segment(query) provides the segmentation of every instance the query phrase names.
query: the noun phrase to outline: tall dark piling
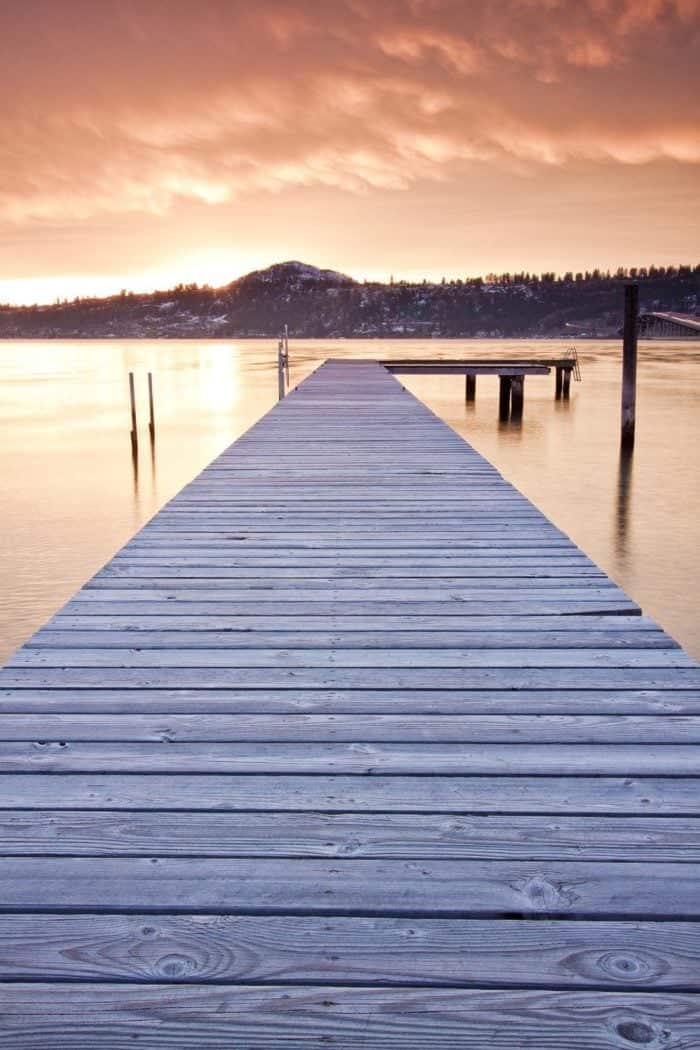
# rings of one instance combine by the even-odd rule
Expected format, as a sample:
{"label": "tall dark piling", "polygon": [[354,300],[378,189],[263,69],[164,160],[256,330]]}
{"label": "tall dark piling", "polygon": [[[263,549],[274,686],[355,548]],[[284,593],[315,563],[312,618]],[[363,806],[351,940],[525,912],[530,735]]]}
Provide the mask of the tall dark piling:
{"label": "tall dark piling", "polygon": [[511,384],[511,418],[516,421],[522,418],[524,394],[524,375],[517,375],[512,377]]}
{"label": "tall dark piling", "polygon": [[511,392],[511,377],[507,375],[499,375],[499,421],[508,421],[510,414]]}
{"label": "tall dark piling", "polygon": [[621,409],[621,448],[627,450],[634,448],[636,412],[636,384],[639,286],[635,283],[625,284],[625,297],[623,339],[623,359]]}
{"label": "tall dark piling", "polygon": [[132,448],[136,446],[138,441],[135,394],[134,376],[133,372],[129,372],[129,391],[130,401],[131,429],[130,436],[131,438]]}
{"label": "tall dark piling", "polygon": [[155,434],[154,400],[152,373],[148,371],[148,387],[149,409],[149,430],[151,441],[153,441]]}

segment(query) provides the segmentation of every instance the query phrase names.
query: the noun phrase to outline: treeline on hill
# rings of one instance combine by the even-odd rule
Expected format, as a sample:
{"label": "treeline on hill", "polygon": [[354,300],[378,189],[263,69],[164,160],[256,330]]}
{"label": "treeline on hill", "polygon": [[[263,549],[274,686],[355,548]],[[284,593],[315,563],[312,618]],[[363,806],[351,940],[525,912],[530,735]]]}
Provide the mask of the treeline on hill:
{"label": "treeline on hill", "polygon": [[620,326],[624,281],[639,281],[641,309],[697,313],[700,265],[657,266],[601,271],[532,274],[523,272],[432,282],[359,282],[339,273],[291,261],[254,272],[221,288],[189,284],[150,294],[123,293],[106,299],[76,299],[47,306],[0,307],[0,337],[233,337],[276,336],[286,322],[296,337],[380,337],[384,336],[511,337],[603,336],[616,334]]}

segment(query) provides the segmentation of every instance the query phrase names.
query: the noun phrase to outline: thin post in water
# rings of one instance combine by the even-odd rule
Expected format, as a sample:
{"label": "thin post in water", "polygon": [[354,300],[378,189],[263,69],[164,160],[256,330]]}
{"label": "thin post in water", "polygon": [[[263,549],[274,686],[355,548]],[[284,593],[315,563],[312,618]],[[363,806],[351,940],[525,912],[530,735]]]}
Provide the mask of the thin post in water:
{"label": "thin post in water", "polygon": [[152,374],[149,370],[148,375],[148,386],[149,408],[149,431],[152,440],[154,438],[155,430],[154,405],[153,388]]}
{"label": "thin post in water", "polygon": [[131,438],[132,444],[136,444],[138,439],[137,434],[137,427],[136,406],[135,397],[134,374],[133,372],[129,372],[129,385],[130,401],[131,423]]}
{"label": "thin post in water", "polygon": [[466,374],[465,395],[465,402],[474,402],[476,395],[476,374]]}
{"label": "thin post in water", "polygon": [[278,373],[278,400],[281,401],[285,395],[285,365],[284,342],[283,338],[280,338],[278,344],[278,357],[277,361]]}
{"label": "thin post in water", "polygon": [[623,339],[623,360],[621,410],[621,447],[626,450],[630,450],[634,447],[636,414],[636,386],[639,288],[638,283],[625,284],[625,297]]}

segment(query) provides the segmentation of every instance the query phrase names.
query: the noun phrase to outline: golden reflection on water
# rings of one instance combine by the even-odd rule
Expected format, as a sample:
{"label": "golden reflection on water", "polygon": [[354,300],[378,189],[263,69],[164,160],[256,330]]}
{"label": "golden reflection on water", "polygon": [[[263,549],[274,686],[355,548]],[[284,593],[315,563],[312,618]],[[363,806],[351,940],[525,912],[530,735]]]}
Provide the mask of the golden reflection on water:
{"label": "golden reflection on water", "polygon": [[[76,591],[156,510],[277,400],[276,341],[106,341],[0,342],[0,397],[3,542],[0,546],[0,659],[4,658]],[[675,636],[700,657],[700,554],[697,523],[700,518],[700,454],[697,434],[700,405],[700,343],[642,343],[640,348],[637,444],[632,460],[619,459],[620,346],[613,343],[579,343],[584,382],[572,384],[570,401],[554,401],[554,376],[526,378],[523,420],[499,425],[497,379],[479,376],[475,403],[465,403],[463,376],[401,377],[401,381],[474,445]],[[566,344],[537,341],[382,341],[291,341],[292,383],[298,382],[326,357],[521,356],[561,355]],[[128,371],[135,373],[139,441],[134,455],[130,446]],[[153,444],[148,434],[147,371],[154,379],[156,434]]]}

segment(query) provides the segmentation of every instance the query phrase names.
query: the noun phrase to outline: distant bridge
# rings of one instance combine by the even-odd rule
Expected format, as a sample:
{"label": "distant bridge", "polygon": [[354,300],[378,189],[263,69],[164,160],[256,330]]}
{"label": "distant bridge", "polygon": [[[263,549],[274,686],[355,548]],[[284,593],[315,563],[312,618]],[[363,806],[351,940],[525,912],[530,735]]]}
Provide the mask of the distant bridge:
{"label": "distant bridge", "polygon": [[640,314],[639,322],[639,333],[642,338],[700,338],[700,319],[696,316],[666,312],[647,312]]}

